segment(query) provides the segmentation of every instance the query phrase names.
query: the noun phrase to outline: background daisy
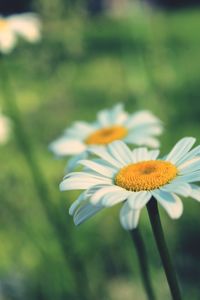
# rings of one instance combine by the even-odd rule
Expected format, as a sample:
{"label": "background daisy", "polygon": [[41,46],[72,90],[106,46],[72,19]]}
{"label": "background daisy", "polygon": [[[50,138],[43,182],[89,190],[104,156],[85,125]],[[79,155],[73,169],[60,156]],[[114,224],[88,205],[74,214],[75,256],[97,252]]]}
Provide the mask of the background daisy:
{"label": "background daisy", "polygon": [[7,142],[9,138],[10,134],[10,130],[11,124],[10,120],[7,117],[0,113],[0,144],[3,144]]}
{"label": "background daisy", "polygon": [[[92,146],[95,145],[102,147],[116,140],[122,140],[129,144],[142,145],[153,147],[159,147],[159,142],[156,136],[160,135],[162,131],[162,126],[161,121],[150,112],[148,111],[141,111],[131,114],[125,112],[122,104],[117,104],[112,109],[100,111],[97,115],[97,120],[92,123],[83,122],[83,121],[76,122],[68,129],[66,129],[63,135],[55,141],[50,144],[50,149],[58,156],[74,155],[81,154]],[[77,158],[73,158],[72,168],[74,164],[80,157],[78,156]]]}
{"label": "background daisy", "polygon": [[39,19],[37,15],[33,13],[24,13],[22,14],[14,15],[6,17],[0,16],[0,51],[5,54],[11,52],[15,46],[17,41],[17,37],[20,36],[22,37],[29,42],[33,43],[38,41],[40,39],[41,35],[40,33],[41,29],[41,24]]}

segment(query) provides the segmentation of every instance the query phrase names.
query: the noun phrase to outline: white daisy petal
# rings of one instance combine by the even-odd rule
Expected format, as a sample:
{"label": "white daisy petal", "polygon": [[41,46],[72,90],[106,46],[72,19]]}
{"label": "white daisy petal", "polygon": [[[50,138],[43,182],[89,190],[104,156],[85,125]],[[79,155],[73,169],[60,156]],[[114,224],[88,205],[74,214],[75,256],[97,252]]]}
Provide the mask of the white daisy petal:
{"label": "white daisy petal", "polygon": [[160,120],[154,116],[151,112],[147,111],[141,111],[131,115],[130,119],[127,120],[126,125],[128,128],[132,128],[142,124],[150,124],[160,122]]}
{"label": "white daisy petal", "polygon": [[158,150],[150,150],[152,151],[148,151],[149,159],[152,160],[156,160],[159,155],[160,151]]}
{"label": "white daisy petal", "polygon": [[120,187],[116,186],[112,184],[113,185],[108,186],[104,186],[106,185],[100,187],[91,195],[90,202],[95,205],[99,203],[100,203],[103,198],[107,193],[111,193],[111,192],[113,193],[122,192],[125,190]]}
{"label": "white daisy petal", "polygon": [[178,196],[174,194],[166,192],[160,190],[156,190],[152,192],[152,193],[155,198],[163,207],[167,212],[172,219],[176,219],[180,217],[182,214],[183,210],[183,206],[182,202]]}
{"label": "white daisy petal", "polygon": [[98,113],[98,117],[97,118],[101,126],[106,127],[110,125],[111,121],[110,122],[110,117],[107,112],[108,111],[102,111]]}
{"label": "white daisy petal", "polygon": [[84,151],[85,151],[86,147],[82,142],[78,140],[68,139],[68,138],[64,136],[60,138],[59,138],[53,142],[49,145],[49,149],[56,155],[61,156],[70,155],[79,154]]}
{"label": "white daisy petal", "polygon": [[120,169],[116,166],[112,165],[108,162],[104,160],[103,160],[100,158],[96,158],[92,159],[92,161],[102,165],[102,166],[112,168],[114,170],[115,169],[116,170]]}
{"label": "white daisy petal", "polygon": [[186,162],[187,162],[187,161],[192,159],[198,155],[200,155],[200,146],[198,146],[194,148],[185,155],[183,156],[185,157],[183,157],[177,161],[176,165],[178,166]]}
{"label": "white daisy petal", "polygon": [[199,157],[191,158],[193,159],[189,160],[178,166],[178,168],[181,173],[181,174],[185,174],[194,172],[200,170],[200,155]]}
{"label": "white daisy petal", "polygon": [[200,181],[200,171],[197,171],[192,173],[181,175],[182,176],[177,176],[173,181],[174,184],[178,184],[186,182],[189,183],[196,182]]}
{"label": "white daisy petal", "polygon": [[175,201],[173,196],[172,193],[167,192],[163,191],[160,189],[155,189],[157,190],[152,190],[151,192],[154,197],[158,200],[158,199],[162,201],[162,200],[165,201],[169,202],[170,203],[174,203]]}
{"label": "white daisy petal", "polygon": [[71,128],[65,130],[64,133],[67,135],[71,135],[69,136],[74,137],[78,138],[78,137],[82,140],[86,138],[89,135],[97,130],[97,126],[93,125],[95,124],[90,124],[86,122],[81,121],[77,121],[73,123]]}
{"label": "white daisy petal", "polygon": [[193,145],[195,143],[196,139],[191,137],[187,137],[182,139],[178,142],[176,144],[167,156],[166,159],[166,160],[171,162],[175,164],[176,163],[186,155],[189,151]]}
{"label": "white daisy petal", "polygon": [[74,172],[74,171],[65,175],[63,179],[65,179],[73,177],[79,178],[83,180],[87,180],[89,178],[94,178],[98,180],[102,180],[102,179],[110,182],[112,181],[108,178],[105,178],[105,177],[97,173],[92,170],[86,169],[88,170],[83,169],[85,170],[78,172]]}
{"label": "white daisy petal", "polygon": [[112,118],[113,124],[122,124],[127,120],[128,116],[128,114],[124,111],[124,107],[123,104],[118,104],[113,108],[112,113]]}
{"label": "white daisy petal", "polygon": [[106,193],[106,194],[103,198],[101,202],[102,205],[108,207],[110,207],[123,201],[126,200],[129,195],[129,192],[125,190],[121,191],[118,191]]}
{"label": "white daisy petal", "polygon": [[[86,191],[86,193],[87,197],[91,197],[90,198],[97,192],[101,189],[105,187],[110,187],[109,185],[99,184],[94,186],[93,186]],[[90,202],[93,204],[91,201]]]}
{"label": "white daisy petal", "polygon": [[122,103],[120,103],[116,105],[111,109],[107,111],[109,112],[112,123],[114,122],[115,124],[119,124],[118,121],[125,121],[123,120],[127,117],[127,113],[124,111],[124,107]]}
{"label": "white daisy petal", "polygon": [[143,161],[149,160],[149,157],[147,149],[144,147],[139,147],[141,148],[137,148],[132,151],[133,162],[135,163]]}
{"label": "white daisy petal", "polygon": [[145,206],[152,196],[150,192],[146,191],[143,191],[139,192],[133,192],[129,195],[128,199],[128,203],[131,209],[137,210],[143,208]]}
{"label": "white daisy petal", "polygon": [[107,149],[104,148],[106,147],[101,147],[93,146],[88,149],[88,152],[94,155],[96,155],[100,157],[107,162],[113,166],[115,166],[119,168],[123,167],[124,164],[121,162],[120,162],[108,153]]}
{"label": "white daisy petal", "polygon": [[120,220],[122,227],[126,230],[131,230],[137,227],[139,220],[140,215],[140,211],[139,209],[137,210],[130,209],[130,208],[127,202],[126,202],[123,206],[120,211]]}
{"label": "white daisy petal", "polygon": [[200,201],[200,186],[198,186],[194,184],[190,184],[191,188],[191,190],[190,197],[191,197],[196,200],[199,201]]}
{"label": "white daisy petal", "polygon": [[127,113],[123,111],[124,112],[122,112],[119,114],[115,116],[117,117],[113,118],[113,125],[115,124],[119,125],[123,125],[126,120],[127,120],[128,116],[128,115]]}
{"label": "white daisy petal", "polygon": [[75,212],[74,217],[74,221],[75,225],[79,225],[100,211],[103,210],[103,207],[99,206],[95,206],[90,203],[87,203],[81,207]]}
{"label": "white daisy petal", "polygon": [[17,41],[15,33],[8,28],[8,30],[4,30],[6,31],[0,33],[0,51],[5,54],[9,54],[12,51],[16,44],[16,40]]}
{"label": "white daisy petal", "polygon": [[[91,176],[91,174],[87,172],[73,172],[75,171],[68,173],[64,176],[63,180],[64,179],[66,179],[72,177],[79,177],[83,178],[83,180],[89,176]],[[92,175],[94,175],[93,173]]]}
{"label": "white daisy petal", "polygon": [[79,197],[72,203],[69,209],[69,213],[70,215],[74,215],[75,212],[78,207],[81,203],[82,202],[86,199],[86,193],[84,192],[82,193],[81,193]]}
{"label": "white daisy petal", "polygon": [[99,180],[99,181],[112,182],[112,180],[103,176],[102,176],[99,174],[97,174],[92,171],[88,170],[89,171],[76,172],[72,172],[68,174],[67,173],[64,177],[64,179],[74,178],[79,179],[84,181],[92,179]]}
{"label": "white daisy petal", "polygon": [[147,136],[148,137],[144,137],[143,141],[141,138],[140,143],[140,145],[145,145],[152,148],[156,148],[160,147],[160,143],[159,140],[153,137]]}
{"label": "white daisy petal", "polygon": [[121,162],[123,164],[128,164],[132,162],[132,153],[128,147],[124,142],[120,141],[116,141],[108,145],[108,150],[111,155],[117,160]]}
{"label": "white daisy petal", "polygon": [[160,135],[162,133],[163,129],[160,123],[156,123],[154,124],[142,124],[133,128],[134,129],[130,129],[130,133],[135,134],[139,136],[139,135],[141,136],[156,135]]}
{"label": "white daisy petal", "polygon": [[22,13],[24,14],[14,15],[8,18],[9,24],[12,30],[23,37],[30,42],[36,42],[40,39],[41,35],[40,33],[41,29],[41,23],[39,19],[36,14],[30,13]]}
{"label": "white daisy petal", "polygon": [[87,151],[83,152],[77,155],[72,156],[69,160],[68,159],[67,165],[65,169],[65,174],[69,172],[72,172],[75,168],[77,165],[79,161],[85,158],[87,158],[87,152],[85,152]]}
{"label": "white daisy petal", "polygon": [[83,182],[81,179],[77,180],[77,178],[69,178],[65,180],[64,180],[61,182],[59,187],[60,189],[60,191],[71,190],[87,189],[94,185],[99,184],[99,182],[94,179],[91,179],[86,182]]}
{"label": "white daisy petal", "polygon": [[189,196],[191,191],[191,187],[190,184],[186,183],[174,184],[172,181],[172,183],[165,185],[164,186],[160,188],[160,190],[170,193],[175,193],[184,197],[188,197]]}
{"label": "white daisy petal", "polygon": [[95,185],[102,184],[111,184],[112,182],[112,181],[106,178],[88,175],[84,176],[79,175],[81,176],[73,176],[63,180],[60,184],[60,189],[61,191],[70,190],[76,190],[87,189]]}
{"label": "white daisy petal", "polygon": [[113,112],[111,113],[115,116],[122,112],[124,109],[124,105],[121,103],[116,104],[111,110],[110,108],[110,112]]}
{"label": "white daisy petal", "polygon": [[160,145],[159,141],[155,138],[150,136],[144,136],[133,134],[135,135],[129,134],[124,138],[124,140],[125,142],[138,145],[139,146],[145,145],[146,146],[153,148],[158,148]]}
{"label": "white daisy petal", "polygon": [[99,122],[101,126],[106,127],[110,125],[112,125],[112,118],[108,110],[104,110],[100,111],[97,115],[98,122]]}
{"label": "white daisy petal", "polygon": [[87,160],[81,160],[80,162],[79,160],[79,164],[80,164],[87,167],[88,168],[100,174],[106,176],[104,177],[114,178],[112,177],[116,174],[117,170],[116,168],[102,165],[99,163],[93,162],[95,161]]}
{"label": "white daisy petal", "polygon": [[98,122],[99,122],[101,126],[106,127],[115,124],[122,124],[126,120],[128,116],[126,112],[124,112],[122,104],[117,104],[117,105],[112,108],[113,109],[107,110],[103,110],[99,112],[97,116]]}

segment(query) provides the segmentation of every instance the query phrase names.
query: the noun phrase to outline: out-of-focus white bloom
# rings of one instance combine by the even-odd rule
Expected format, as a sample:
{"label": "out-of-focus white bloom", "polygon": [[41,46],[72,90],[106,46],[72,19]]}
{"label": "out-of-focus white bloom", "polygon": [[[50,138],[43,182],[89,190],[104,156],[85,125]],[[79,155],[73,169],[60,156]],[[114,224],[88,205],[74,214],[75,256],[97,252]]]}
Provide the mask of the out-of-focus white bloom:
{"label": "out-of-focus white bloom", "polygon": [[36,42],[40,39],[41,35],[41,23],[37,15],[33,13],[25,13],[21,14],[18,14],[6,17],[0,16],[0,52],[6,54],[11,52],[15,46],[17,41],[17,37],[20,36],[24,38],[26,40],[32,43]]}
{"label": "out-of-focus white bloom", "polygon": [[[159,146],[159,142],[156,137],[162,133],[162,125],[160,120],[149,111],[138,111],[132,114],[125,112],[122,104],[117,104],[111,109],[107,109],[100,111],[97,115],[97,119],[94,123],[89,123],[81,121],[75,122],[70,128],[66,129],[63,135],[59,138],[51,143],[49,147],[51,151],[55,153],[58,156],[64,156],[73,155],[72,164],[70,160],[71,170],[74,166],[73,161],[82,158],[83,153],[91,147],[95,145],[101,148],[116,140],[122,140],[129,144],[138,145],[146,145],[154,148]],[[77,159],[73,157],[77,155]]]}
{"label": "out-of-focus white bloom", "polygon": [[80,163],[86,168],[81,172],[73,172],[65,176],[60,185],[60,190],[85,190],[74,203],[70,206],[70,214],[74,215],[74,221],[76,225],[81,223],[104,208],[112,206],[119,203],[124,203],[120,212],[120,220],[123,227],[127,230],[129,230],[137,227],[141,211],[152,197],[157,200],[167,212],[172,219],[179,218],[183,211],[183,207],[182,202],[179,196],[193,198],[200,202],[200,186],[193,183],[200,183],[200,145],[191,150],[195,142],[195,138],[182,138],[164,158],[158,158],[159,150],[149,150],[146,148],[137,148],[132,151],[121,141],[115,141],[103,149],[94,148],[90,150],[93,155],[97,155],[100,158],[89,160],[81,160]]}
{"label": "out-of-focus white bloom", "polygon": [[5,116],[0,113],[0,144],[2,144],[6,143],[9,138],[10,134],[10,130],[11,124],[9,119]]}

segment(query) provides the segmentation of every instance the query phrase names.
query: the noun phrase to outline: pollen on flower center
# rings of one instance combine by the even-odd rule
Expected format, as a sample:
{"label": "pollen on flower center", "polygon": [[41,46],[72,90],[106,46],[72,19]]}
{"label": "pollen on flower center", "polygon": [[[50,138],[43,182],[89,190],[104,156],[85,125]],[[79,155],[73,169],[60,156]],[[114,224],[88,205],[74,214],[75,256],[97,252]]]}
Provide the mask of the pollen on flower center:
{"label": "pollen on flower center", "polygon": [[122,126],[111,126],[113,127],[108,127],[100,129],[96,131],[90,135],[86,138],[85,143],[89,145],[93,144],[94,145],[104,145],[112,142],[116,140],[119,140],[123,138],[127,135],[128,132],[126,128]]}
{"label": "pollen on flower center", "polygon": [[0,19],[0,31],[4,29],[7,25],[7,21],[1,18]]}
{"label": "pollen on flower center", "polygon": [[116,185],[131,191],[143,191],[147,190],[148,191],[156,189],[168,183],[177,176],[178,172],[176,166],[171,163],[166,161],[156,160],[150,160],[148,161],[144,161],[128,165],[121,169],[116,175],[115,180]]}

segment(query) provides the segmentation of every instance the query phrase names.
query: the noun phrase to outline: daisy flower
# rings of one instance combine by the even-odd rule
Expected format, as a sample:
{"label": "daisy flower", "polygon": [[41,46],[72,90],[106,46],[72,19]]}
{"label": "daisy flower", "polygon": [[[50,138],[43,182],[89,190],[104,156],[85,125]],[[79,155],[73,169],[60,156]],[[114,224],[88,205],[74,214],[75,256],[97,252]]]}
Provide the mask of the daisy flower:
{"label": "daisy flower", "polygon": [[11,52],[15,46],[17,41],[17,37],[20,36],[24,38],[26,40],[33,43],[33,42],[37,42],[40,38],[40,31],[41,25],[39,20],[36,14],[32,13],[24,13],[22,14],[14,15],[6,17],[0,16],[0,52],[6,54]]}
{"label": "daisy flower", "polygon": [[70,163],[73,169],[74,164],[80,159],[79,154],[82,156],[85,151],[94,145],[101,147],[101,148],[116,140],[122,140],[129,144],[142,145],[153,147],[159,147],[159,141],[154,137],[162,133],[162,126],[161,121],[150,112],[148,111],[141,111],[131,114],[125,112],[122,104],[117,104],[112,109],[100,111],[97,115],[97,119],[95,122],[91,123],[80,121],[75,122],[70,128],[66,129],[62,136],[50,144],[49,149],[57,156],[75,155]]}
{"label": "daisy flower", "polygon": [[11,127],[10,121],[9,119],[0,113],[0,144],[2,144],[6,143],[10,135],[10,125]]}
{"label": "daisy flower", "polygon": [[74,216],[74,221],[76,226],[106,207],[110,207],[121,202],[124,203],[120,212],[120,220],[123,227],[128,230],[132,229],[137,227],[141,210],[148,202],[152,197],[156,199],[160,205],[164,208],[172,219],[180,218],[183,208],[182,202],[179,196],[190,197],[200,201],[200,187],[193,183],[200,181],[200,145],[191,150],[191,149],[196,140],[191,137],[187,137],[180,140],[164,158],[158,158],[159,154],[159,150],[149,150],[145,147],[137,148],[131,151],[127,145],[121,141],[116,141],[108,145],[107,148],[102,149],[95,147],[89,151],[94,155],[99,157],[92,160],[83,160],[78,162],[86,168],[81,172],[73,172],[65,176],[60,185],[61,191],[70,190],[84,190],[70,208],[70,214]]}

